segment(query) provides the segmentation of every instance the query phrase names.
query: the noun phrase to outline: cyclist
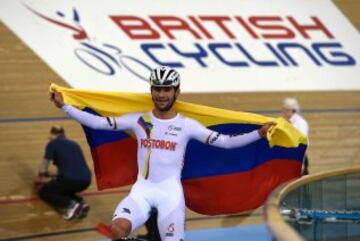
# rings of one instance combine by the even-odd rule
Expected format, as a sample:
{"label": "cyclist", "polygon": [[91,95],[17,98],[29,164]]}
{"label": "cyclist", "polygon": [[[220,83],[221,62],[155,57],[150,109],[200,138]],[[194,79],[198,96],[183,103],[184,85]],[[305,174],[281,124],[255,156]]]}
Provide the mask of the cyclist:
{"label": "cyclist", "polygon": [[117,117],[101,117],[77,109],[64,103],[61,93],[55,92],[53,98],[55,105],[60,108],[69,116],[82,124],[94,129],[119,130],[129,130],[135,133],[138,147],[137,155],[138,169],[139,170],[137,180],[131,189],[130,194],[121,201],[115,210],[111,227],[114,240],[126,237],[134,230],[143,224],[148,219],[151,208],[155,207],[158,211],[158,224],[161,240],[174,240],[179,241],[184,239],[185,205],[183,191],[181,183],[181,174],[186,146],[191,138],[207,144],[224,148],[231,148],[240,147],[256,141],[265,136],[268,129],[273,123],[266,123],[260,129],[241,135],[224,135],[206,128],[196,120],[182,116],[173,106],[180,93],[180,75],[176,70],[165,66],[161,66],[154,69],[151,73],[150,78],[151,92],[154,108],[146,113],[132,113]]}

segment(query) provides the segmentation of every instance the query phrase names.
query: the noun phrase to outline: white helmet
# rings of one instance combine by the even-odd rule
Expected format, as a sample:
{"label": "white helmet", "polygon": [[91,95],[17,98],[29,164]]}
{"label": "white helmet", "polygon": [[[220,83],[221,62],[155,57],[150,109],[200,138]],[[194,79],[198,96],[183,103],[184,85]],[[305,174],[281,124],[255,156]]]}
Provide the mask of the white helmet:
{"label": "white helmet", "polygon": [[300,112],[300,106],[297,100],[298,99],[292,98],[288,98],[290,97],[283,99],[283,106],[296,112]]}
{"label": "white helmet", "polygon": [[175,69],[165,66],[160,66],[152,70],[150,77],[150,84],[151,86],[160,87],[178,87],[180,84],[180,75]]}

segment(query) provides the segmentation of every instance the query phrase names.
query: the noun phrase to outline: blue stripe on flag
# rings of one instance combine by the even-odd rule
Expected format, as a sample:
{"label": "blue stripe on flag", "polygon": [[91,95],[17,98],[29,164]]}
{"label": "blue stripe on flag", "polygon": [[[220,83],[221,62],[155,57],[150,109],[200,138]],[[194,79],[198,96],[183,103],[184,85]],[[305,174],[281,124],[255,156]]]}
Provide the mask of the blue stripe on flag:
{"label": "blue stripe on flag", "polygon": [[[301,145],[297,148],[274,147],[270,148],[265,138],[243,147],[231,149],[224,149],[207,145],[195,140],[191,140],[188,144],[186,152],[184,168],[182,174],[182,180],[228,174],[240,172],[248,171],[271,160],[292,160],[302,162],[303,153],[306,149],[306,145]],[[210,128],[224,134],[245,133],[255,129],[260,128],[256,125],[240,124],[224,124],[220,125],[214,126]]]}

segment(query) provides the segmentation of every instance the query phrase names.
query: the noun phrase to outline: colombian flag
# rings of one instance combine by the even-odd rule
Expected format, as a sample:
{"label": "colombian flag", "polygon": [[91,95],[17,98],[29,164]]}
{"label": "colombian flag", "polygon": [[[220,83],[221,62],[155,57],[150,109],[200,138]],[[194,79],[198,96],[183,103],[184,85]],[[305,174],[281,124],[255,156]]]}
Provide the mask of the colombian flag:
{"label": "colombian flag", "polygon": [[[182,173],[182,179],[187,207],[196,212],[209,215],[225,214],[239,212],[253,209],[262,205],[271,191],[281,183],[300,176],[303,159],[307,143],[307,138],[295,129],[292,125],[282,118],[272,118],[250,113],[232,111],[177,101],[175,108],[185,116],[196,119],[209,128],[224,134],[240,134],[257,129],[266,122],[273,121],[278,123],[269,130],[267,137],[241,148],[229,149],[223,149],[211,146],[192,140],[187,145],[184,167]],[[132,133],[117,131],[94,130],[83,126],[90,147],[93,159],[98,188],[100,189],[112,188],[131,184],[135,182],[137,174],[137,145]],[[121,93],[79,90],[64,88],[53,84],[50,88],[63,93],[65,103],[101,116],[117,116],[132,112],[147,112],[153,108],[150,95],[141,94]]]}

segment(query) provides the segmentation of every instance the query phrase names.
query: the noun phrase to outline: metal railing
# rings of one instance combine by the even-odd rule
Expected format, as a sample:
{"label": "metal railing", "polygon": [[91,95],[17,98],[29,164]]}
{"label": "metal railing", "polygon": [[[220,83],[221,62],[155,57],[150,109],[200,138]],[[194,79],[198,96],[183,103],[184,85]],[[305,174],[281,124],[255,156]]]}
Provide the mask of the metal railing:
{"label": "metal railing", "polygon": [[350,240],[355,237],[360,239],[360,219],[358,219],[360,214],[360,167],[356,167],[321,173],[307,176],[285,183],[272,192],[268,199],[264,208],[264,213],[266,222],[271,232],[276,240],[284,241],[313,240]]}

